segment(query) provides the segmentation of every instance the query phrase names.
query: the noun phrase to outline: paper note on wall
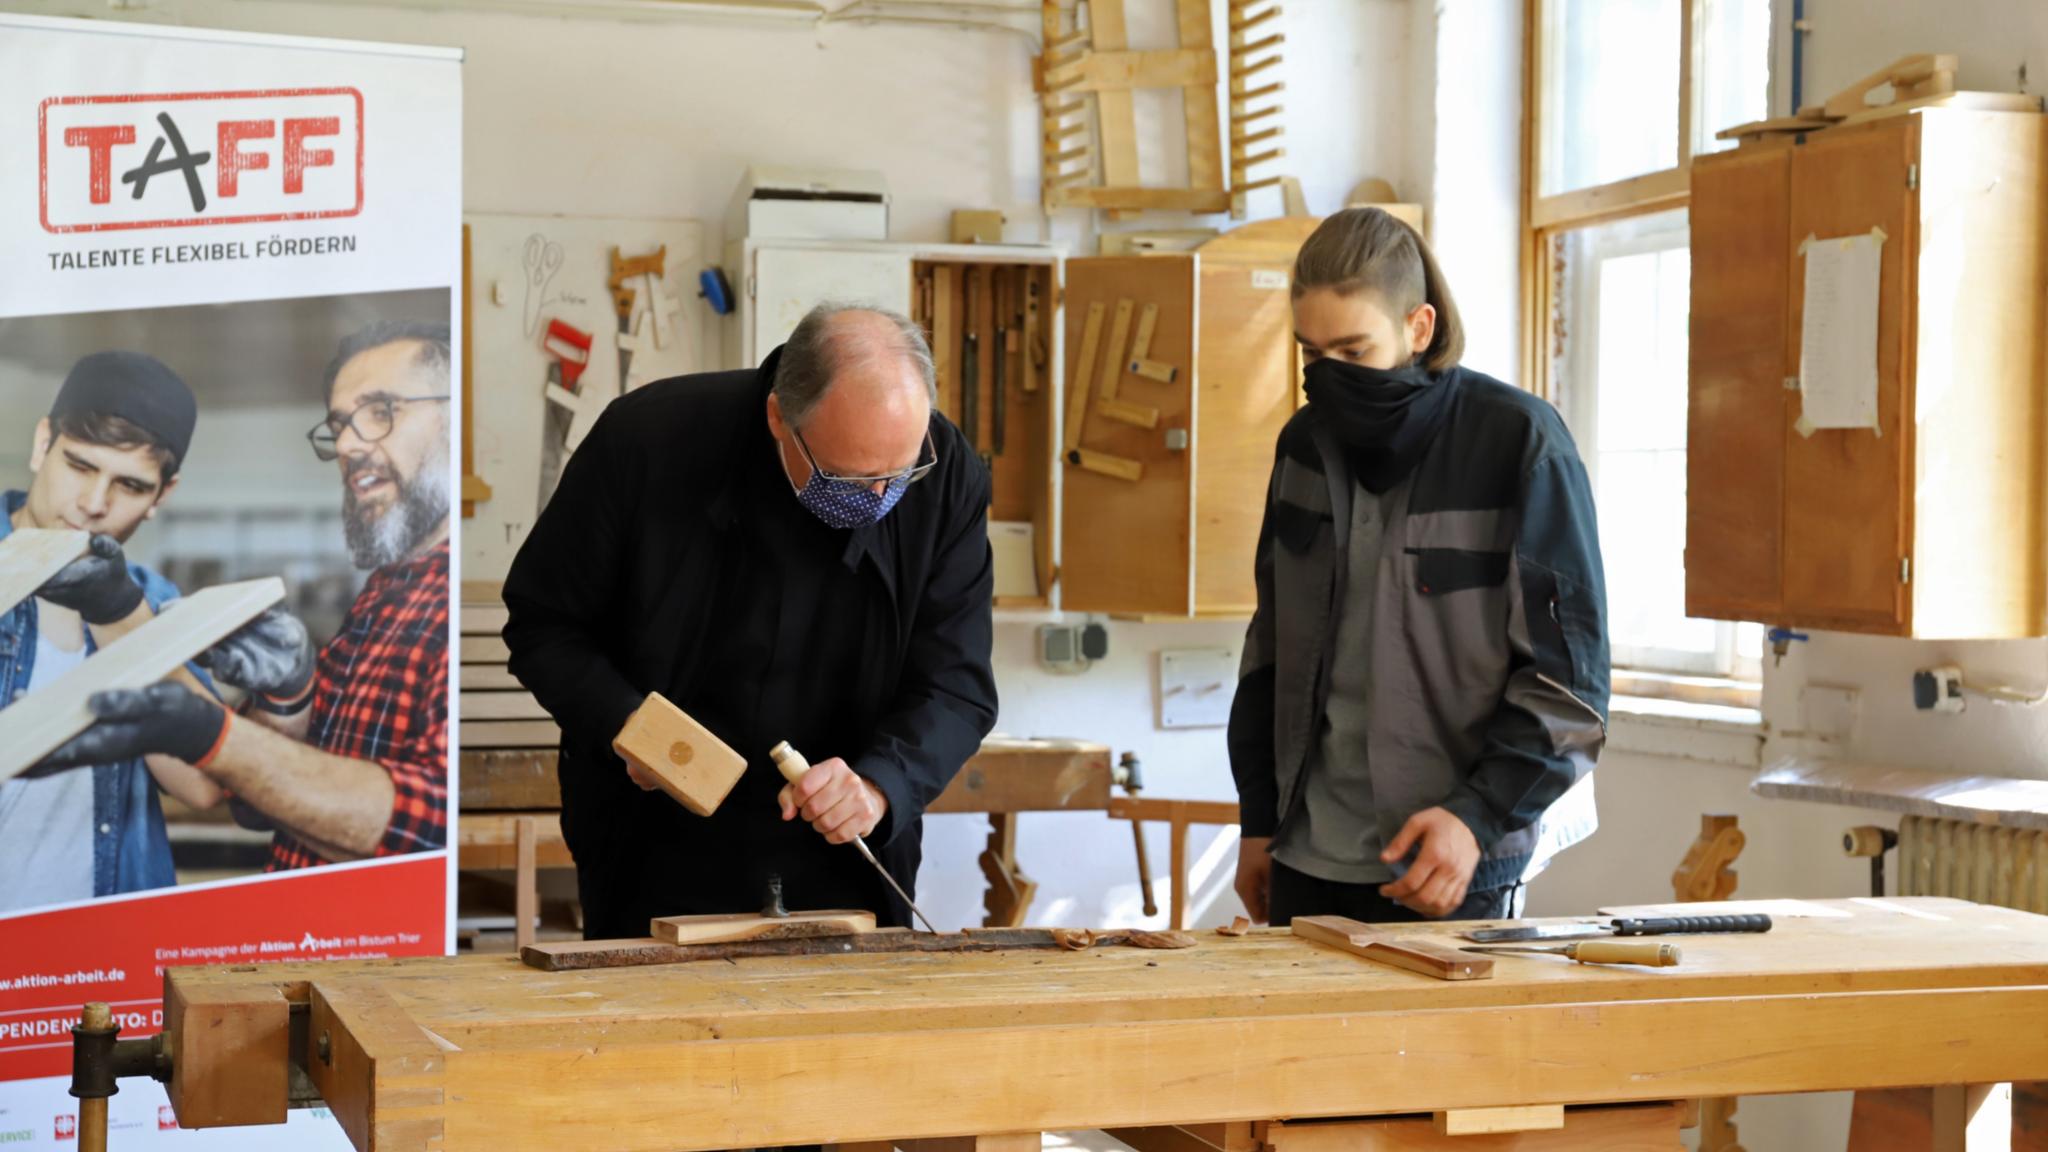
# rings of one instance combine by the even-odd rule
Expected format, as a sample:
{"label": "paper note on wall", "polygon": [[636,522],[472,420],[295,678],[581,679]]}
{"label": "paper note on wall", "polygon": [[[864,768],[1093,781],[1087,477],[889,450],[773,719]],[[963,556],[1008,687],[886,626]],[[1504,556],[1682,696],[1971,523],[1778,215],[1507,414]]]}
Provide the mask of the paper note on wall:
{"label": "paper note on wall", "polygon": [[1810,236],[1800,246],[1806,262],[1799,374],[1802,408],[1799,428],[1803,435],[1818,429],[1879,429],[1877,365],[1879,293],[1883,230],[1877,229],[1851,236],[1822,239]]}

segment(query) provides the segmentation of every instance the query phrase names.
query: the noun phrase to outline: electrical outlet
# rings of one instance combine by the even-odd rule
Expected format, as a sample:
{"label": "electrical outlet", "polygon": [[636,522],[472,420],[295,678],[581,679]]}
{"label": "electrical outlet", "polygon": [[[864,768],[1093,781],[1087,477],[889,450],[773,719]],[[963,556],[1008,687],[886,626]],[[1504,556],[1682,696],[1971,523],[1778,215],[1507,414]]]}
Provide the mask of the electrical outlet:
{"label": "electrical outlet", "polygon": [[1913,680],[1914,705],[1918,710],[1952,714],[1964,712],[1966,706],[1961,668],[1954,666],[1943,666],[1916,671]]}

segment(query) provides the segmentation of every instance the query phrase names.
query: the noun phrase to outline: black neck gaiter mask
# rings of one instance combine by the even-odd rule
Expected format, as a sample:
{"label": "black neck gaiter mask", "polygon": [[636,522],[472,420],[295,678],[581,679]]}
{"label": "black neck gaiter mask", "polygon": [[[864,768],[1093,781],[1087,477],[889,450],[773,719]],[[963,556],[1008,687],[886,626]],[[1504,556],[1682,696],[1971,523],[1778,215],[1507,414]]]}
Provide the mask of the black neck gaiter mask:
{"label": "black neck gaiter mask", "polygon": [[1417,363],[1393,370],[1374,369],[1325,357],[1306,366],[1305,392],[1314,416],[1335,435],[1354,476],[1370,491],[1378,495],[1401,483],[1412,471],[1448,417],[1457,377],[1452,371],[1433,376]]}

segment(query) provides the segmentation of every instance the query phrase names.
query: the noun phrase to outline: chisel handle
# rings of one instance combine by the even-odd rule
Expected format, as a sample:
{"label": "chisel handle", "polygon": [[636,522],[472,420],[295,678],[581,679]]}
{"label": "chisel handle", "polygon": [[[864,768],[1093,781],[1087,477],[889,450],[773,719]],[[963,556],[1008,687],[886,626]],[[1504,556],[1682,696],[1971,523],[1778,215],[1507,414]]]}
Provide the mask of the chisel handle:
{"label": "chisel handle", "polygon": [[1640,919],[1617,919],[1612,923],[1617,937],[1681,934],[1757,933],[1768,932],[1772,926],[1771,917],[1763,914],[1744,914]]}
{"label": "chisel handle", "polygon": [[794,784],[800,781],[810,768],[810,764],[804,756],[785,741],[778,744],[771,750],[770,755],[772,761],[788,783]]}
{"label": "chisel handle", "polygon": [[1658,967],[1676,966],[1680,963],[1681,953],[1678,945],[1666,942],[1630,940],[1600,940],[1573,943],[1565,947],[1564,954],[1574,961],[1590,964],[1625,964]]}

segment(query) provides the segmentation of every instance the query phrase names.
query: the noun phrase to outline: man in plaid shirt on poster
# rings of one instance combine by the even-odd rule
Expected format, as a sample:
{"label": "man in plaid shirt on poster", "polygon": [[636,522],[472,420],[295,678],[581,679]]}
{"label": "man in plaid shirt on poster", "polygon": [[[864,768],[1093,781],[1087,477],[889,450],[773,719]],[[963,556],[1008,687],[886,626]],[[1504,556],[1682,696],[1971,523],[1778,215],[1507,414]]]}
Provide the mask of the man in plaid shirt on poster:
{"label": "man in plaid shirt on poster", "polygon": [[217,680],[248,692],[247,707],[237,714],[175,682],[93,696],[96,724],[50,757],[49,763],[92,763],[150,753],[169,754],[196,766],[232,793],[244,822],[275,828],[270,871],[444,848],[447,822],[450,447],[448,326],[383,322],[345,339],[326,372],[327,417],[308,434],[316,455],[340,467],[346,537],[357,566],[372,572],[337,635],[315,655],[302,622],[281,608],[273,608],[201,656]]}

